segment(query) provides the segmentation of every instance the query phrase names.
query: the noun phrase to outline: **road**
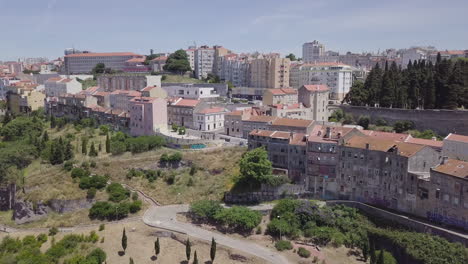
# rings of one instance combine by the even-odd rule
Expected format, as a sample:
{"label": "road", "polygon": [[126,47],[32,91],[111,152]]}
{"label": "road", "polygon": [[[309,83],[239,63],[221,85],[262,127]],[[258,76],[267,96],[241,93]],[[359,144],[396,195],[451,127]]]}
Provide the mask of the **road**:
{"label": "road", "polygon": [[[177,213],[189,212],[189,205],[167,205],[169,206],[152,207],[146,211],[143,217],[143,222],[148,225],[153,227],[167,229],[187,234],[188,236],[203,240],[210,241],[213,237],[217,243],[237,250],[245,252],[263,259],[274,264],[286,264],[290,262],[287,259],[279,253],[266,248],[252,242],[236,239],[200,228],[192,224],[177,221],[176,217]],[[253,207],[253,209],[260,210],[267,210],[271,209],[271,205],[263,205],[258,207]]]}

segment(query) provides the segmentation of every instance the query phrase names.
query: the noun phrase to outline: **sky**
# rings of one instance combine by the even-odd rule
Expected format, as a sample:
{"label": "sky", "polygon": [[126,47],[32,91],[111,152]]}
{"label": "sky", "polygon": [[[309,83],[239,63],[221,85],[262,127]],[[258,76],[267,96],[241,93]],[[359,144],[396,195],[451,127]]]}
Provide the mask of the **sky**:
{"label": "sky", "polygon": [[403,48],[419,45],[432,45],[441,50],[450,49],[468,49],[468,0],[392,0],[388,1],[374,0],[179,0],[16,0],[0,0],[0,60],[14,60],[20,57],[45,57],[52,59],[62,56],[65,47],[100,52],[128,51],[148,55],[151,48],[156,52],[169,52],[192,45],[221,45],[236,52],[279,52],[283,54],[295,53],[300,58],[302,44],[316,39],[325,44],[327,50],[360,52],[384,50],[388,48]]}

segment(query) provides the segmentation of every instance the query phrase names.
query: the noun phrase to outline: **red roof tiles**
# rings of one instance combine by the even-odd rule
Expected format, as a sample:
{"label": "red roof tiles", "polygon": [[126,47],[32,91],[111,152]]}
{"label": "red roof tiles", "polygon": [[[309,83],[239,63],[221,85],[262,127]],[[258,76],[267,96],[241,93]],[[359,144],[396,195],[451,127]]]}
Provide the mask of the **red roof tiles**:
{"label": "red roof tiles", "polygon": [[186,107],[193,107],[197,106],[200,102],[199,100],[191,99],[181,99],[177,101],[172,105]]}
{"label": "red roof tiles", "polygon": [[70,54],[65,56],[66,58],[73,57],[99,57],[118,56],[142,56],[131,52],[112,52],[110,53],[88,53]]}
{"label": "red roof tiles", "polygon": [[468,162],[457,160],[452,159],[448,159],[444,164],[441,164],[431,170],[441,173],[442,173],[453,176],[466,179],[468,180]]}
{"label": "red roof tiles", "polygon": [[197,113],[203,114],[207,114],[220,113],[225,112],[225,108],[219,107],[216,107],[212,108],[207,108],[200,111]]}
{"label": "red roof tiles", "polygon": [[323,84],[319,84],[321,85],[303,85],[303,87],[309,91],[316,92],[314,91],[321,92],[328,91],[330,90],[328,86]]}
{"label": "red roof tiles", "polygon": [[450,133],[445,139],[445,140],[456,141],[461,142],[468,143],[468,136],[461,135],[457,134]]}

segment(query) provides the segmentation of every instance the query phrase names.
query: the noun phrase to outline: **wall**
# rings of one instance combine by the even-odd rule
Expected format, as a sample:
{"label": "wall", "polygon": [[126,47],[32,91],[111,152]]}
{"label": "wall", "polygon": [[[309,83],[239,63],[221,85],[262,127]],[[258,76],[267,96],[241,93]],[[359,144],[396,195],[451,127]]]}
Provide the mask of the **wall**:
{"label": "wall", "polygon": [[417,129],[420,130],[431,129],[439,134],[444,135],[455,132],[458,134],[468,135],[468,111],[456,110],[417,110],[395,109],[382,108],[362,107],[343,105],[339,106],[344,112],[352,114],[356,120],[362,115],[367,115],[371,117],[371,122],[375,122],[377,119],[381,118],[385,120],[390,124],[392,124],[400,120],[406,120],[413,121]]}
{"label": "wall", "polygon": [[0,186],[0,211],[5,211],[13,209],[15,202],[16,185],[15,184],[12,184],[8,185]]}

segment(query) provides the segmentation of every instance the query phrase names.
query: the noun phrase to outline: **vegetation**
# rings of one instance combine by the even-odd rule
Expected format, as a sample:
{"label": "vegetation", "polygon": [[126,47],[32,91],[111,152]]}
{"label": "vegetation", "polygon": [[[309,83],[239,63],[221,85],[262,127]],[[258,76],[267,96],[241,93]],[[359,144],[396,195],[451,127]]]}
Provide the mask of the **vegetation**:
{"label": "vegetation", "polygon": [[291,62],[292,61],[296,61],[297,60],[296,56],[292,53],[290,53],[290,54],[285,57],[285,58],[289,58]]}
{"label": "vegetation", "polygon": [[290,241],[284,240],[280,240],[275,243],[275,247],[278,251],[291,250],[293,247]]}
{"label": "vegetation", "polygon": [[251,190],[257,188],[263,183],[267,183],[276,184],[280,183],[284,181],[284,179],[275,179],[276,176],[272,176],[272,164],[268,158],[268,154],[264,148],[258,148],[249,151],[244,154],[241,159],[239,164],[240,174],[236,184],[239,186],[249,186]]}
{"label": "vegetation", "polygon": [[188,237],[185,244],[186,246],[186,253],[187,263],[190,259],[191,253],[191,244],[189,239]]}
{"label": "vegetation", "polygon": [[121,243],[124,253],[126,251],[127,245],[127,238],[125,229],[124,227],[121,241]]}
{"label": "vegetation", "polygon": [[216,242],[213,237],[212,240],[210,250],[210,255],[211,263],[214,263],[214,261],[216,254],[217,246]]}
{"label": "vegetation", "polygon": [[311,254],[310,251],[302,247],[299,247],[298,251],[297,252],[300,257],[305,258],[309,258]]}
{"label": "vegetation", "polygon": [[186,52],[184,50],[180,49],[174,52],[175,53],[170,54],[163,68],[166,71],[182,75],[186,72],[191,70],[190,64],[188,60],[188,56]]}
{"label": "vegetation", "polygon": [[[115,155],[121,154],[127,151],[131,151],[133,153],[139,153],[155,149],[160,148],[165,145],[165,141],[162,137],[158,136],[144,136],[136,137],[132,138],[122,132],[117,132],[110,138],[109,143],[110,152]],[[107,142],[106,144],[106,152],[107,150]]]}
{"label": "vegetation", "polygon": [[401,70],[394,61],[390,66],[387,62],[383,70],[378,63],[370,72],[365,82],[355,82],[344,100],[352,105],[361,106],[367,105],[373,106],[415,109],[417,108],[432,109],[455,109],[459,107],[468,108],[468,62],[463,60],[458,60],[454,62],[450,60],[442,60],[439,53],[435,65],[424,60],[410,62],[405,70]]}

